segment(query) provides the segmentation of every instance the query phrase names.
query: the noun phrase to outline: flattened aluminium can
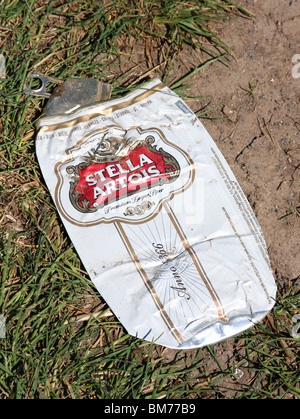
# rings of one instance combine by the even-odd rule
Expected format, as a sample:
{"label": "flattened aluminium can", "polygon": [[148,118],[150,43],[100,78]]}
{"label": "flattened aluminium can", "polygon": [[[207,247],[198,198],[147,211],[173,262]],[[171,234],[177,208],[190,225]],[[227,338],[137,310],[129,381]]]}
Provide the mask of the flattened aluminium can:
{"label": "flattened aluminium can", "polygon": [[211,137],[197,117],[181,99],[158,79],[154,79],[124,97],[75,107],[68,113],[46,115],[37,125],[36,152],[44,178],[66,229],[93,283],[119,320],[131,335],[171,348],[188,349],[212,344],[238,334],[262,319],[272,308],[275,302],[276,288],[262,231],[254,214],[233,173]]}

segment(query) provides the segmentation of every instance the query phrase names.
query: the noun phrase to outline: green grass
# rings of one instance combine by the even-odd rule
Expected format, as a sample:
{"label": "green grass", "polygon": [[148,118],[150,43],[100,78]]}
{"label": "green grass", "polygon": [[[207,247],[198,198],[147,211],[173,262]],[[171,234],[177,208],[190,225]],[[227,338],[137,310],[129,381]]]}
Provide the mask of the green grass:
{"label": "green grass", "polygon": [[[124,59],[121,52],[128,42],[137,42],[151,50],[159,48],[164,52],[163,59],[166,64],[164,82],[171,80],[174,63],[181,48],[194,48],[204,55],[203,63],[175,81],[172,87],[184,96],[191,77],[209,64],[213,66],[220,60],[226,65],[232,52],[212,30],[214,21],[251,15],[231,2],[207,0],[190,2],[145,0],[141,2],[120,0],[99,2],[88,1],[78,2],[1,0],[0,5],[0,53],[7,57],[7,78],[0,80],[0,313],[6,318],[6,339],[0,339],[0,398],[100,398],[109,399],[144,398],[189,399],[214,397],[227,398],[234,394],[236,398],[282,398],[299,396],[299,341],[291,336],[293,314],[299,313],[299,300],[296,287],[293,281],[287,290],[280,290],[279,300],[269,320],[229,341],[232,351],[225,365],[222,359],[227,343],[192,351],[167,351],[154,344],[149,344],[129,336],[109,310],[92,285],[80,262],[79,258],[62,225],[43,181],[35,155],[34,140],[34,124],[40,118],[45,101],[38,98],[27,97],[22,93],[27,73],[35,69],[62,79],[77,76],[93,77],[112,83],[115,95],[125,93],[143,80],[142,75],[134,75],[131,68],[121,74],[118,70]],[[244,368],[250,378],[244,382],[235,380],[235,368]],[[201,117],[211,117],[210,110],[217,108],[219,104],[213,104],[201,113]]]}

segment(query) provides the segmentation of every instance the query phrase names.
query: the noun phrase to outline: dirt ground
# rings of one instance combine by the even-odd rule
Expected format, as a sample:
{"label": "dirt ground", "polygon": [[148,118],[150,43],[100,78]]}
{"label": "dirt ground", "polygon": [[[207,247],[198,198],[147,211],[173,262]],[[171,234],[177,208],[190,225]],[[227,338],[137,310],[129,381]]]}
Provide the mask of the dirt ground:
{"label": "dirt ground", "polygon": [[[247,20],[238,18],[230,20],[221,26],[218,32],[223,40],[232,48],[238,61],[227,67],[219,63],[205,69],[200,76],[195,76],[193,82],[193,91],[197,91],[201,94],[211,96],[211,106],[224,103],[222,111],[227,120],[208,120],[203,122],[229,163],[249,200],[263,229],[274,271],[278,279],[292,280],[300,275],[300,145],[300,118],[299,114],[300,96],[300,80],[292,77],[292,57],[300,51],[300,1],[274,0],[255,1],[243,0],[240,4],[255,14],[255,19]],[[189,103],[195,112],[206,102]]]}
{"label": "dirt ground", "polygon": [[[192,86],[189,91],[192,95],[210,96],[210,98],[185,99],[196,114],[207,105],[209,108],[219,105],[210,115],[221,119],[208,119],[202,121],[224,155],[246,194],[264,232],[274,273],[279,289],[286,289],[300,277],[300,117],[299,113],[300,95],[300,80],[293,77],[292,72],[293,66],[292,59],[295,54],[300,54],[300,0],[294,0],[239,0],[238,4],[255,14],[254,20],[236,17],[216,26],[218,35],[234,51],[237,61],[231,60],[231,66],[226,66],[219,62],[207,67],[191,78],[189,82]],[[199,52],[188,53],[183,51],[176,63],[177,69],[170,74],[176,79],[204,58]],[[231,379],[222,383],[222,388],[228,388],[228,397],[233,396],[238,387],[244,384],[249,384],[253,378],[245,365],[237,373],[238,378],[236,382]],[[230,366],[230,360],[235,350],[233,341],[228,341],[214,347],[220,364],[225,368]],[[204,351],[209,361],[206,368],[211,371],[219,368],[211,356]],[[160,62],[160,56],[155,61],[155,53],[149,55],[148,69]],[[167,362],[171,361],[175,351],[165,349],[163,353]],[[143,66],[137,52],[137,60],[142,75],[147,69],[147,63]],[[151,75],[161,76],[162,68],[157,68]],[[193,359],[193,351],[186,351],[186,359]]]}
{"label": "dirt ground", "polygon": [[[227,66],[218,61],[206,67],[188,80],[192,87],[187,91],[193,96],[209,96],[201,99],[184,99],[195,112],[219,106],[207,115],[223,119],[206,119],[202,121],[224,155],[241,185],[263,229],[275,275],[280,280],[293,280],[300,276],[300,120],[299,112],[300,96],[300,79],[293,77],[292,70],[295,65],[292,61],[293,56],[300,53],[300,0],[239,0],[238,4],[256,15],[253,19],[235,17],[216,25],[214,29],[218,35],[234,52],[236,60],[231,59],[231,65]],[[119,68],[122,75],[128,67],[135,66],[133,77],[145,75],[163,77],[165,69],[163,65],[163,52],[158,45],[149,45],[145,46],[128,45],[125,54],[134,52],[134,58]],[[177,57],[170,73],[169,85],[209,58],[198,51],[188,52],[184,49]]]}
{"label": "dirt ground", "polygon": [[278,279],[292,280],[300,276],[300,149],[300,118],[299,114],[300,96],[300,80],[292,77],[292,57],[300,51],[300,2],[296,0],[258,1],[243,0],[238,2],[256,15],[256,19],[252,20],[235,19],[222,26],[220,36],[233,49],[238,61],[228,68],[218,64],[214,66],[214,71],[208,68],[197,82],[198,89],[205,94],[212,95],[214,103],[224,102],[223,112],[228,120],[211,120],[204,123],[226,158],[238,179],[254,210],[263,229],[274,271]]}

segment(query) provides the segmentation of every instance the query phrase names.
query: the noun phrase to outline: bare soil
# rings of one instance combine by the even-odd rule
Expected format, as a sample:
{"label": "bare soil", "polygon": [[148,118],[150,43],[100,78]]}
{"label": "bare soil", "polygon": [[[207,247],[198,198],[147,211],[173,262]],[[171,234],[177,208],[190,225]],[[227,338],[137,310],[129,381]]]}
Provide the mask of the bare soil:
{"label": "bare soil", "polygon": [[214,70],[208,69],[196,83],[198,90],[212,96],[214,103],[224,102],[223,112],[227,120],[211,120],[204,123],[226,158],[238,179],[256,214],[264,232],[274,272],[280,283],[281,279],[289,280],[296,279],[300,274],[300,182],[300,119],[299,115],[300,93],[300,80],[292,77],[292,57],[299,52],[300,24],[300,2],[281,0],[275,2],[271,0],[257,1],[242,0],[238,3],[250,10],[257,16],[254,20],[233,19],[221,27],[220,36],[233,49],[238,61],[228,68],[218,64],[214,66]]}
{"label": "bare soil", "polygon": [[[292,77],[292,57],[296,54],[300,54],[300,0],[239,0],[238,4],[256,15],[253,19],[234,17],[215,25],[214,29],[222,40],[233,50],[236,60],[231,59],[229,66],[217,61],[206,67],[187,81],[191,86],[185,93],[195,96],[206,96],[198,99],[190,98],[185,100],[195,113],[200,113],[210,108],[218,107],[206,115],[218,118],[201,120],[222,152],[235,174],[250,202],[263,229],[275,275],[280,280],[294,280],[300,276],[300,120],[299,112],[300,96],[300,80]],[[130,55],[130,61],[120,65],[120,75],[125,73],[130,67],[134,71],[129,74],[132,79],[157,76],[163,78],[168,71],[165,47],[150,38],[140,45],[133,40],[120,46],[124,53],[120,61]],[[194,68],[210,58],[200,51],[183,49],[176,58],[168,75],[168,86],[178,80]]]}

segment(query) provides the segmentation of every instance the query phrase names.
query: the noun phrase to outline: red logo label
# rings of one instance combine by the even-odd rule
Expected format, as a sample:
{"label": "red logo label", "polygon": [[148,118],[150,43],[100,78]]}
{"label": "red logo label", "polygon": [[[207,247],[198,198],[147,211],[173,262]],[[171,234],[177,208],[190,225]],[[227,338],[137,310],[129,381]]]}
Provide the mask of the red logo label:
{"label": "red logo label", "polygon": [[119,158],[116,156],[104,156],[94,150],[94,154],[84,158],[89,162],[80,164],[76,166],[68,166],[67,173],[75,175],[75,180],[70,183],[70,199],[74,207],[81,212],[94,212],[98,209],[112,202],[130,195],[142,190],[151,188],[154,186],[172,182],[177,179],[180,173],[180,168],[179,164],[175,158],[161,148],[158,151],[153,144],[154,140],[153,136],[148,136],[145,141],[139,142],[137,146],[127,152],[125,156]]}

